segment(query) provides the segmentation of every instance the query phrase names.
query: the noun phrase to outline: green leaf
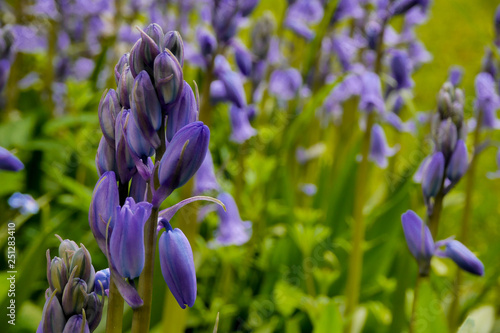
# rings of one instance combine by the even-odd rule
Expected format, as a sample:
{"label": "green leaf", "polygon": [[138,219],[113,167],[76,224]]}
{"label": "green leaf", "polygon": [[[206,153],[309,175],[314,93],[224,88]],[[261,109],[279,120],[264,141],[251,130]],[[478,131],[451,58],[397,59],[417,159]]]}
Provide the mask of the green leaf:
{"label": "green leaf", "polygon": [[319,318],[315,321],[313,323],[314,328],[313,333],[341,333],[343,325],[341,315],[337,305],[332,299],[328,304],[323,310]]}

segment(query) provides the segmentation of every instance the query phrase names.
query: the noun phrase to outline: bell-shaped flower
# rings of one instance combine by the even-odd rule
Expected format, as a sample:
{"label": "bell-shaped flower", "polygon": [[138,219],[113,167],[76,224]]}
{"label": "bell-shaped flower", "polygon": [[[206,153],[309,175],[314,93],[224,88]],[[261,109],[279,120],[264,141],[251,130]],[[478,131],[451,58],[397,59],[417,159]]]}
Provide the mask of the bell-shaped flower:
{"label": "bell-shaped flower", "polygon": [[364,12],[360,4],[360,0],[339,0],[333,16],[331,22],[333,23],[337,22],[346,18],[352,18],[357,19],[362,17]]}
{"label": "bell-shaped flower", "polygon": [[62,333],[73,333],[77,332],[86,333],[90,333],[90,330],[88,324],[82,315],[72,315],[68,320],[66,324]]}
{"label": "bell-shaped flower", "polygon": [[231,71],[222,71],[219,75],[219,80],[223,83],[226,93],[226,99],[236,105],[237,107],[242,108],[247,105],[245,91],[243,86],[243,82],[240,75],[238,73]]}
{"label": "bell-shaped flower", "polygon": [[392,74],[392,76],[396,82],[395,89],[408,89],[412,88],[414,84],[411,78],[411,64],[410,60],[405,52],[401,51],[395,51],[392,56],[390,65]]}
{"label": "bell-shaped flower", "polygon": [[422,171],[422,178],[421,182],[423,193],[425,198],[435,197],[439,192],[443,183],[444,172],[445,162],[444,156],[442,152],[435,152],[426,163]]}
{"label": "bell-shaped flower", "polygon": [[116,177],[114,172],[110,171],[104,173],[99,179],[94,189],[89,211],[89,224],[95,239],[100,248],[103,253],[107,254],[106,245],[106,230],[108,223],[110,229],[113,229],[115,221],[116,208],[119,207],[119,196]]}
{"label": "bell-shaped flower", "polygon": [[135,78],[130,100],[131,106],[131,113],[144,137],[148,140],[153,147],[156,148],[160,145],[160,139],[157,134],[162,122],[162,113],[161,106],[156,93],[155,89],[147,72],[141,71]]}
{"label": "bell-shaped flower", "polygon": [[464,141],[460,139],[458,140],[454,151],[451,157],[446,170],[447,177],[451,182],[455,183],[459,181],[466,172],[468,168],[468,157],[467,148]]}
{"label": "bell-shaped flower", "polygon": [[141,39],[137,41],[133,47],[130,52],[129,60],[130,68],[132,74],[135,78],[141,71],[145,70],[151,75],[153,74],[153,70],[155,59],[160,52],[159,46],[158,45],[163,37],[163,31],[160,36],[158,29],[162,30],[157,24],[151,29],[146,28],[150,33],[158,41],[156,41],[148,34],[140,29]]}
{"label": "bell-shaped flower", "polygon": [[117,90],[118,96],[119,96],[120,104],[126,109],[130,109],[130,96],[134,83],[134,78],[132,74],[128,65],[125,65],[121,75]]}
{"label": "bell-shaped flower", "polygon": [[[145,179],[139,172],[133,176],[130,183],[129,197],[133,198],[136,202],[146,201],[147,189],[147,181],[149,178]],[[148,164],[147,169],[151,170],[155,169],[151,159],[148,159]]]}
{"label": "bell-shaped flower", "polygon": [[292,99],[297,96],[302,85],[302,76],[295,68],[290,68],[285,70],[275,70],[271,75],[269,83],[269,92],[279,99],[287,101]]}
{"label": "bell-shaped flower", "polygon": [[362,85],[360,97],[359,108],[361,110],[368,113],[375,111],[377,111],[381,113],[385,111],[385,106],[384,101],[382,97],[381,89],[380,80],[378,75],[372,72],[366,72],[361,76]]}
{"label": "bell-shaped flower", "polygon": [[125,67],[129,65],[129,53],[126,53],[122,55],[122,56],[119,60],[114,69],[115,79],[117,86],[119,86],[121,75]]}
{"label": "bell-shaped flower", "polygon": [[368,159],[376,163],[380,168],[386,168],[388,164],[387,158],[395,155],[399,148],[393,148],[389,147],[386,138],[385,133],[383,129],[380,125],[376,124],[372,127],[369,154]]}
{"label": "bell-shaped flower", "polygon": [[463,75],[464,70],[462,67],[458,66],[454,66],[449,69],[449,75],[448,79],[451,83],[452,85],[456,87],[457,86],[461,83]]}
{"label": "bell-shaped flower", "polygon": [[19,192],[15,192],[8,200],[8,203],[11,208],[18,209],[22,215],[29,215],[38,213],[39,210],[39,206],[37,202],[31,195],[27,194],[23,194]]}
{"label": "bell-shaped flower", "polygon": [[116,121],[115,128],[115,153],[118,176],[121,183],[124,184],[128,183],[131,178],[137,170],[136,169],[135,161],[134,157],[131,152],[128,144],[125,131],[125,127],[127,123],[127,118],[130,111],[125,109],[118,114]]}
{"label": "bell-shaped flower", "polygon": [[64,262],[64,260],[58,257],[54,257],[51,261],[50,258],[50,250],[47,250],[47,278],[50,288],[51,292],[56,291],[56,296],[60,297],[68,280],[67,271],[67,267]]}
{"label": "bell-shaped flower", "polygon": [[183,186],[196,172],[204,160],[208,147],[210,132],[208,128],[202,122],[196,121],[185,126],[176,133],[168,145],[159,165],[158,174],[160,184],[160,188],[154,193],[152,204],[157,208],[161,202],[177,188]]}
{"label": "bell-shaped flower", "polygon": [[116,218],[113,229],[109,238],[109,259],[120,275],[125,278],[133,279],[139,276],[143,270],[145,257],[144,240],[144,226],[151,213],[152,205],[147,202],[140,202],[136,204],[134,200],[128,197],[122,207],[116,207]]}
{"label": "bell-shaped flower", "polygon": [[3,147],[0,147],[0,170],[13,171],[17,172],[18,171],[22,170],[24,167],[23,163],[16,157]]}
{"label": "bell-shaped flower", "polygon": [[176,57],[169,49],[166,49],[157,56],[154,62],[154,78],[157,91],[161,105],[165,106],[177,100],[181,93],[183,88],[183,74],[181,65]]}
{"label": "bell-shaped flower", "polygon": [[214,53],[217,48],[217,41],[214,35],[203,27],[199,27],[197,30],[196,35],[198,43],[200,47],[200,50],[202,54],[205,58],[210,56]]}
{"label": "bell-shaped flower", "polygon": [[232,127],[232,131],[230,139],[235,142],[240,144],[244,142],[257,133],[256,131],[250,124],[246,108],[241,109],[233,104],[230,109],[229,113]]}
{"label": "bell-shaped flower", "polygon": [[475,106],[476,111],[482,113],[482,121],[481,126],[485,128],[499,128],[499,121],[496,116],[496,112],[500,105],[500,98],[497,93],[495,83],[493,77],[489,74],[484,72],[477,75],[475,81],[475,89],[476,93]]}
{"label": "bell-shaped flower", "polygon": [[184,86],[181,93],[179,99],[175,102],[169,105],[168,109],[167,134],[167,140],[170,142],[175,133],[179,131],[183,127],[188,124],[197,120],[198,118],[198,104],[195,97],[193,91],[188,83],[185,80],[183,83]]}
{"label": "bell-shaped flower", "polygon": [[85,281],[81,279],[77,278],[73,278],[73,273],[70,277],[68,282],[65,287],[62,297],[62,307],[64,312],[66,316],[70,316],[74,314],[81,314],[86,301],[87,293],[87,285]]}
{"label": "bell-shaped flower", "polygon": [[92,277],[93,269],[92,262],[90,254],[86,248],[81,243],[81,247],[76,250],[73,254],[69,268],[69,272],[73,274],[75,278],[79,278],[83,280],[88,284],[93,276]]}
{"label": "bell-shaped flower", "polygon": [[177,59],[181,66],[182,67],[184,63],[184,44],[180,34],[178,31],[168,31],[164,36],[161,43],[162,46],[161,49],[169,49],[172,53]]}
{"label": "bell-shaped flower", "polygon": [[215,241],[219,244],[224,246],[233,245],[241,245],[245,243],[250,239],[252,232],[252,223],[249,221],[242,221],[236,203],[231,195],[227,193],[222,193],[217,197],[226,206],[226,211],[224,211],[223,207],[217,207],[217,212],[220,219],[220,223],[216,235]]}
{"label": "bell-shaped flower", "polygon": [[484,275],[484,266],[482,262],[464,245],[460,242],[456,240],[446,241],[446,247],[442,256],[449,258],[455,262],[460,268],[470,273],[481,276]]}
{"label": "bell-shaped flower", "polygon": [[110,270],[111,269],[107,268],[96,272],[95,276],[94,289],[97,294],[102,296],[103,295],[108,295],[109,291],[110,277]]}
{"label": "bell-shaped flower", "polygon": [[[144,132],[140,129],[138,124],[135,118],[131,115],[130,111],[126,116],[124,129],[125,133],[126,140],[133,157],[137,157],[143,161],[146,161],[148,157],[152,156],[155,152],[155,149],[152,145],[150,141],[144,136]],[[159,143],[159,138],[154,131],[154,136],[158,139]],[[137,160],[136,165],[137,167]]]}
{"label": "bell-shaped flower", "polygon": [[419,265],[420,274],[427,275],[430,264],[430,261],[434,253],[435,248],[433,239],[429,229],[415,212],[409,210],[401,216],[403,229],[407,244],[410,251],[417,261]]}
{"label": "bell-shaped flower", "polygon": [[170,290],[181,308],[185,309],[186,305],[192,307],[196,299],[197,289],[196,275],[195,270],[192,250],[188,240],[181,230],[177,228],[173,229],[165,218],[159,221],[165,232],[160,236],[158,248],[159,247],[160,262],[162,274]]}
{"label": "bell-shaped flower", "polygon": [[99,144],[95,159],[96,167],[99,177],[103,174],[108,171],[112,171],[117,172],[116,160],[115,155],[115,146],[110,146],[104,136],[102,136]]}
{"label": "bell-shaped flower", "polygon": [[197,172],[196,172],[194,180],[194,186],[193,193],[196,195],[202,194],[201,193],[213,190],[219,190],[220,186],[217,180],[215,175],[214,166],[211,153],[207,150],[206,156]]}
{"label": "bell-shaped flower", "polygon": [[253,57],[249,50],[245,46],[238,42],[233,42],[232,47],[233,45],[234,54],[237,65],[240,71],[244,76],[249,77],[252,71],[253,63]]}
{"label": "bell-shaped flower", "polygon": [[104,299],[99,297],[96,292],[92,292],[87,295],[85,307],[84,308],[87,324],[89,328],[90,332],[93,332],[98,326],[101,320],[104,304]]}
{"label": "bell-shaped flower", "polygon": [[115,121],[118,114],[121,110],[121,104],[120,106],[118,95],[115,90],[111,89],[104,93],[99,104],[98,112],[100,125],[104,137],[110,146],[113,147],[115,146]]}
{"label": "bell-shaped flower", "polygon": [[47,298],[43,308],[42,319],[37,330],[37,333],[53,333],[62,332],[64,328],[66,323],[66,319],[63,310],[59,301],[55,294],[51,294],[53,295]]}
{"label": "bell-shaped flower", "polygon": [[451,118],[446,119],[448,120],[442,120],[437,131],[436,146],[437,150],[442,152],[446,160],[448,161],[453,153],[454,152],[458,137],[457,127],[453,122]]}

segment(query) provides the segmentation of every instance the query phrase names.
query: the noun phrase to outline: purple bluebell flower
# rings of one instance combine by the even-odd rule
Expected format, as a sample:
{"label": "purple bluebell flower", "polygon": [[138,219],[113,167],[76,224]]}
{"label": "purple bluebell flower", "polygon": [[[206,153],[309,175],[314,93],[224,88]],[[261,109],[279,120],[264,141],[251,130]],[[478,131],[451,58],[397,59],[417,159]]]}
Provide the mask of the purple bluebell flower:
{"label": "purple bluebell flower", "polygon": [[255,129],[250,124],[247,112],[247,108],[239,108],[233,104],[229,111],[231,121],[232,131],[230,139],[235,142],[240,144],[244,142],[257,133]]}
{"label": "purple bluebell flower", "polygon": [[62,333],[72,333],[77,332],[86,333],[90,333],[88,322],[84,319],[82,315],[72,315],[68,320],[66,324]]}
{"label": "purple bluebell flower", "polygon": [[285,22],[286,27],[293,31],[295,33],[299,36],[303,37],[305,40],[309,41],[313,39],[315,35],[314,31],[311,29],[307,23],[301,20],[296,19],[288,17],[287,18]]}
{"label": "purple bluebell flower", "polygon": [[159,165],[158,175],[160,184],[160,187],[153,197],[153,205],[158,207],[165,198],[173,191],[177,188],[183,186],[196,172],[202,163],[206,155],[210,136],[210,131],[202,122],[196,121],[185,126],[176,133],[168,145]]}
{"label": "purple bluebell flower", "polygon": [[114,145],[112,146],[109,145],[104,136],[102,136],[100,141],[96,155],[95,162],[99,177],[107,171],[112,171],[117,172],[116,160],[115,155],[115,150]]}
{"label": "purple bluebell flower", "polygon": [[307,23],[312,24],[318,23],[322,19],[324,12],[323,6],[319,0],[298,0],[288,8],[288,17],[295,20],[301,20]]}
{"label": "purple bluebell flower", "polygon": [[449,71],[449,81],[451,82],[454,87],[458,86],[462,80],[463,74],[464,71],[462,67],[458,66],[452,66]]}
{"label": "purple bluebell flower", "polygon": [[100,248],[103,253],[107,254],[106,245],[106,231],[108,223],[110,229],[113,229],[116,217],[116,208],[119,207],[119,197],[116,177],[114,172],[108,171],[103,174],[99,179],[94,189],[89,211],[89,224],[95,239]]}
{"label": "purple bluebell flower", "polygon": [[240,71],[243,75],[247,77],[250,76],[252,70],[253,62],[253,57],[249,50],[243,45],[241,43],[237,42],[233,42],[232,46],[233,46],[236,63]]}
{"label": "purple bluebell flower", "polygon": [[120,275],[126,278],[133,279],[139,276],[143,270],[145,257],[144,242],[144,226],[151,213],[152,205],[147,202],[141,202],[136,204],[134,200],[128,197],[122,207],[115,207],[116,211],[116,217],[109,241],[109,258]]}
{"label": "purple bluebell flower", "polygon": [[214,35],[212,35],[209,31],[202,27],[199,27],[196,34],[197,40],[200,47],[201,54],[206,58],[207,57],[212,56],[217,48],[217,41]]}
{"label": "purple bluebell flower", "polygon": [[269,85],[269,89],[270,93],[274,95],[279,99],[287,101],[292,99],[296,97],[302,85],[302,78],[301,74],[297,70],[293,68],[282,70],[275,70],[271,75]]}
{"label": "purple bluebell flower", "polygon": [[[124,129],[126,140],[130,151],[133,157],[137,157],[143,161],[146,161],[148,157],[152,156],[155,152],[154,148],[144,135],[144,133],[139,127],[139,126],[134,118],[131,114],[131,112],[129,112],[126,117]],[[136,161],[136,167],[140,167],[138,165],[138,161]]]}
{"label": "purple bluebell flower", "polygon": [[134,84],[134,78],[132,74],[128,65],[124,65],[123,71],[120,76],[120,79],[118,84],[117,93],[119,97],[120,103],[125,109],[130,109],[130,95],[132,91]]}
{"label": "purple bluebell flower", "polygon": [[132,74],[135,78],[141,71],[145,70],[149,75],[153,76],[153,71],[155,59],[161,52],[159,46],[160,42],[163,37],[163,32],[160,26],[153,23],[147,27],[145,31],[140,30],[141,35],[141,39],[138,40],[130,52],[129,63]]}
{"label": "purple bluebell flower", "polygon": [[392,148],[388,146],[385,134],[383,129],[380,125],[376,124],[372,127],[370,145],[370,149],[368,159],[374,162],[381,168],[386,168],[388,164],[387,158],[395,155],[399,148]]}
{"label": "purple bluebell flower", "polygon": [[24,194],[16,192],[8,199],[8,203],[10,207],[15,209],[19,209],[22,215],[37,214],[39,210],[39,206],[37,202],[33,198],[30,194]]}
{"label": "purple bluebell flower", "polygon": [[245,107],[247,105],[245,92],[242,81],[240,75],[235,72],[231,71],[224,71],[218,75],[220,80],[224,85],[226,93],[226,99],[231,102],[238,107],[241,108]]}
{"label": "purple bluebell flower", "polygon": [[370,20],[366,25],[365,27],[365,31],[368,45],[369,49],[374,50],[376,50],[378,44],[380,39],[381,26],[380,23],[375,20]]}
{"label": "purple bluebell flower", "polygon": [[434,254],[434,242],[429,229],[415,212],[409,210],[403,214],[401,218],[406,241],[410,251],[421,267],[421,274],[428,268],[431,259]]}
{"label": "purple bluebell flower", "polygon": [[128,182],[137,170],[135,165],[135,161],[130,150],[127,140],[125,131],[126,121],[130,111],[123,109],[117,116],[115,124],[115,152],[117,169],[119,178],[121,183],[124,184],[128,183]]}
{"label": "purple bluebell flower", "polygon": [[210,87],[210,96],[211,102],[215,104],[216,103],[223,102],[227,100],[227,94],[225,86],[223,82],[219,80],[215,80],[211,82]]}
{"label": "purple bluebell flower", "polygon": [[360,4],[360,0],[340,0],[335,11],[331,21],[333,23],[340,21],[346,18],[352,18],[356,19],[361,18],[363,14],[363,10]]}
{"label": "purple bluebell flower", "polygon": [[443,181],[444,174],[445,160],[444,156],[442,152],[437,152],[432,155],[428,161],[426,161],[424,167],[422,171],[422,176],[421,181],[423,193],[425,198],[429,198],[434,197],[438,194],[441,188]]}
{"label": "purple bluebell flower", "polygon": [[171,52],[177,59],[182,67],[184,63],[184,46],[183,41],[178,31],[170,31],[165,34],[161,42],[161,49],[169,49]]}
{"label": "purple bluebell flower", "polygon": [[115,147],[115,123],[117,115],[121,111],[121,107],[117,93],[113,88],[109,90],[104,92],[104,93],[99,104],[98,113],[100,126],[103,133],[104,137],[110,146]]}
{"label": "purple bluebell flower", "polygon": [[340,63],[344,71],[347,71],[351,69],[353,60],[356,55],[358,51],[360,46],[358,42],[352,38],[348,36],[342,34],[333,38],[332,37],[332,42],[331,46],[332,50],[338,57]]}
{"label": "purple bluebell flower", "polygon": [[62,308],[60,302],[57,297],[53,296],[47,298],[43,308],[42,319],[36,333],[44,333],[48,332],[51,333],[62,332],[66,324],[66,319]]}
{"label": "purple bluebell flower", "polygon": [[47,42],[46,38],[42,35],[40,30],[33,26],[13,25],[10,30],[13,35],[13,42],[12,46],[13,50],[24,53],[36,53],[47,49]]}
{"label": "purple bluebell flower", "polygon": [[236,204],[232,196],[227,193],[222,193],[217,197],[226,206],[226,211],[221,207],[216,208],[220,219],[219,227],[216,233],[215,241],[222,246],[235,245],[241,245],[245,243],[250,239],[252,232],[252,223],[249,221],[242,221]]}
{"label": "purple bluebell flower", "polygon": [[122,55],[117,64],[115,66],[114,70],[115,80],[118,87],[119,85],[121,75],[125,67],[129,65],[128,63],[129,59],[129,55],[130,54],[126,53]]}
{"label": "purple bluebell flower", "polygon": [[217,36],[217,40],[221,42],[226,43],[232,39],[236,35],[238,27],[240,23],[242,18],[242,14],[239,10],[238,0],[217,0],[210,4],[212,10],[211,15],[211,22]]}
{"label": "purple bluebell flower", "polygon": [[176,102],[169,105],[168,110],[167,135],[167,140],[171,141],[174,134],[186,125],[197,120],[198,118],[198,104],[195,97],[193,91],[188,83],[185,80],[183,83],[184,87],[179,98]]}
{"label": "purple bluebell flower", "polygon": [[439,126],[437,130],[436,145],[437,150],[441,151],[447,161],[448,161],[455,149],[456,144],[458,139],[458,133],[456,125],[455,125],[450,117],[446,120],[441,121]]}
{"label": "purple bluebell flower", "polygon": [[260,1],[261,0],[240,0],[239,4],[239,8],[243,17],[249,16],[257,6]]}
{"label": "purple bluebell flower", "polygon": [[[130,95],[131,113],[136,122],[137,126],[145,139],[147,139],[153,148],[157,148],[160,144],[160,139],[156,131],[158,131],[162,122],[162,113],[161,106],[154,87],[149,76],[146,71],[141,71],[135,78],[133,87]],[[157,72],[155,66],[155,75]]]}
{"label": "purple bluebell flower", "polygon": [[366,72],[361,76],[362,83],[362,87],[361,96],[359,104],[359,109],[365,112],[369,113],[375,111],[380,112],[380,113],[385,111],[385,104],[382,96],[380,80],[378,75],[372,72]]}
{"label": "purple bluebell flower", "polygon": [[158,248],[159,246],[160,261],[162,274],[170,290],[181,308],[185,309],[186,305],[192,307],[196,299],[197,289],[196,275],[195,270],[192,250],[188,240],[181,230],[177,228],[173,229],[170,224],[166,219],[161,219],[160,222],[165,231],[160,237]]}
{"label": "purple bluebell flower", "polygon": [[104,295],[108,295],[109,290],[110,278],[110,270],[111,269],[107,268],[96,272],[95,276],[94,289],[97,294],[102,296]]}
{"label": "purple bluebell flower", "polygon": [[412,88],[414,84],[411,78],[411,64],[409,59],[406,53],[402,51],[395,51],[391,59],[391,69],[392,75],[396,83],[395,89],[408,89]]}
{"label": "purple bluebell flower", "polygon": [[392,3],[391,3],[389,11],[391,15],[399,15],[404,14],[414,7],[419,5],[422,9],[422,10],[426,11],[429,5],[430,0],[397,0]]}
{"label": "purple bluebell flower", "polygon": [[12,171],[16,172],[21,170],[25,168],[22,162],[15,156],[3,147],[0,147],[0,170]]}
{"label": "purple bluebell flower", "polygon": [[212,156],[208,149],[205,158],[195,175],[194,182],[194,187],[193,191],[196,196],[204,192],[215,190],[219,190],[220,186],[216,178],[215,174],[213,161]]}
{"label": "purple bluebell flower", "polygon": [[500,98],[497,93],[495,87],[495,83],[493,79],[490,74],[486,73],[481,73],[476,76],[475,83],[475,89],[476,93],[475,106],[476,112],[482,112],[482,122],[481,126],[485,128],[499,128],[499,121],[496,116],[496,112],[500,105]]}
{"label": "purple bluebell flower", "polygon": [[177,100],[181,93],[183,88],[183,74],[181,65],[175,56],[170,50],[167,49],[158,55],[154,61],[154,76],[156,87],[160,101],[162,105],[167,105]]}
{"label": "purple bluebell flower", "polygon": [[476,275],[483,276],[484,274],[484,266],[480,260],[464,245],[460,242],[456,240],[452,240],[447,242],[446,243],[446,247],[442,256],[452,259],[460,268],[468,272]]}
{"label": "purple bluebell flower", "polygon": [[464,141],[460,139],[457,141],[455,149],[449,161],[446,172],[448,179],[453,182],[458,182],[461,178],[466,172],[468,168],[468,157],[467,148]]}

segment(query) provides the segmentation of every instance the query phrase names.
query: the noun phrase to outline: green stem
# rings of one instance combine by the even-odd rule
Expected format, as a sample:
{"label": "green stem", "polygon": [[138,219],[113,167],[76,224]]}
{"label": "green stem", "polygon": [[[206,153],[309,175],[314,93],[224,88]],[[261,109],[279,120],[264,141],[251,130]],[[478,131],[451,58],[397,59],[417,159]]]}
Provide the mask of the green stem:
{"label": "green stem", "polygon": [[417,314],[418,301],[419,291],[421,283],[421,282],[424,277],[419,274],[418,274],[414,289],[414,294],[413,299],[412,310],[409,328],[409,333],[414,333],[415,331],[415,322]]}
{"label": "green stem", "polygon": [[355,187],[355,191],[353,219],[353,230],[352,247],[349,260],[349,267],[346,290],[346,310],[345,315],[348,321],[346,328],[346,332],[350,332],[352,324],[351,317],[358,303],[359,298],[362,269],[363,251],[365,228],[363,211],[365,200],[368,177],[369,169],[369,163],[368,159],[371,133],[371,130],[374,123],[374,112],[371,112],[367,118],[366,128],[362,140],[361,153],[362,159],[359,166]]}
{"label": "green stem", "polygon": [[109,287],[108,308],[106,324],[106,333],[121,333],[122,331],[123,309],[124,305],[124,301],[112,278]]}
{"label": "green stem", "polygon": [[[471,160],[467,174],[467,177],[465,193],[465,200],[463,216],[460,235],[460,241],[466,246],[468,242],[469,224],[472,211],[472,200],[475,183],[475,177],[479,155],[476,153],[480,142],[480,134],[482,119],[482,111],[478,115],[477,124],[474,132],[473,143],[473,156]],[[452,297],[453,297],[448,318],[449,326],[451,330],[455,330],[459,320],[459,308],[460,288],[463,276],[461,270],[457,268],[455,280],[453,287]]]}
{"label": "green stem", "polygon": [[[435,198],[433,208],[431,213],[428,217],[429,224],[429,228],[433,237],[433,239],[436,239],[438,233],[438,229],[440,217],[443,205],[444,194],[443,193],[443,186],[441,186],[441,189]],[[443,181],[444,183],[444,178]]]}

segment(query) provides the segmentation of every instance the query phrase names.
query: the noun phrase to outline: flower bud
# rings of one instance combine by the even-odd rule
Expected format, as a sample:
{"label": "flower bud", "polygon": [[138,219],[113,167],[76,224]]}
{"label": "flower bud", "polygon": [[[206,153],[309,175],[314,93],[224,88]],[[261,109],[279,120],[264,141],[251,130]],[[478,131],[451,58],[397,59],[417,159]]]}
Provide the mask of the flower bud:
{"label": "flower bud", "polygon": [[164,35],[161,45],[162,45],[162,52],[165,48],[170,50],[177,59],[181,66],[182,67],[184,63],[184,46],[183,41],[179,32],[177,31],[170,31]]}
{"label": "flower bud", "polygon": [[66,316],[70,316],[74,314],[81,314],[84,306],[87,295],[87,285],[85,281],[81,279],[77,278],[70,278],[64,290],[62,298],[62,307]]}
{"label": "flower bud", "polygon": [[246,100],[246,96],[242,81],[240,75],[235,72],[231,71],[223,71],[219,76],[219,78],[222,82],[226,91],[226,98],[231,102],[239,108],[244,108],[247,104]]}
{"label": "flower bud", "polygon": [[467,148],[463,140],[458,140],[454,151],[450,159],[447,169],[447,177],[450,181],[454,182],[458,182],[461,178],[466,172],[468,168],[468,157]]}
{"label": "flower bud", "polygon": [[401,218],[405,237],[409,249],[419,264],[420,274],[427,275],[431,259],[434,253],[434,242],[429,229],[415,212],[409,210],[403,214]]}
{"label": "flower bud", "polygon": [[90,330],[88,324],[82,315],[78,314],[80,315],[75,315],[71,316],[66,324],[62,333],[90,333]]}
{"label": "flower bud", "polygon": [[447,242],[445,251],[443,255],[453,260],[459,267],[468,272],[480,276],[484,275],[484,266],[480,260],[464,245],[460,242],[456,240],[452,240]]}
{"label": "flower bud", "polygon": [[208,149],[210,134],[209,128],[201,122],[197,121],[189,124],[185,126],[176,133],[167,147],[163,157],[160,162],[158,174],[160,184],[160,188],[155,194],[153,198],[153,205],[158,206],[171,192],[185,184],[195,173],[202,163]]}
{"label": "flower bud", "polygon": [[128,145],[127,140],[125,133],[125,129],[127,117],[130,111],[123,109],[118,115],[116,120],[115,129],[115,150],[116,162],[119,179],[122,184],[128,183],[131,178],[136,171],[135,162],[131,152]]}
{"label": "flower bud", "polygon": [[64,262],[64,260],[58,257],[54,257],[51,261],[50,256],[49,250],[47,250],[47,257],[48,265],[47,278],[51,291],[57,291],[56,296],[61,296],[63,292],[65,286],[68,280],[67,271],[67,267]]}
{"label": "flower bud", "polygon": [[[143,160],[144,160],[153,155],[155,151],[154,148],[149,141],[145,138],[144,134],[138,126],[133,116],[129,112],[126,117],[125,126],[126,138],[128,145],[128,147],[134,155]],[[159,143],[159,139],[155,131],[154,134],[158,139]]]}
{"label": "flower bud", "polygon": [[202,27],[199,27],[197,31],[197,38],[200,48],[201,54],[206,57],[211,56],[215,51],[217,47],[217,41],[215,37],[209,31]]}
{"label": "flower bud", "polygon": [[50,333],[57,333],[62,332],[64,328],[66,323],[66,319],[63,310],[59,301],[57,297],[56,298],[54,293],[52,296],[47,298],[43,309],[42,318],[37,332]]}
{"label": "flower bud", "polygon": [[198,105],[194,95],[193,91],[187,82],[183,81],[184,86],[180,98],[174,103],[170,104],[168,110],[167,133],[167,140],[170,142],[175,133],[183,127],[188,124],[197,120],[198,118]]}
{"label": "flower bud", "polygon": [[369,113],[375,110],[379,112],[385,111],[385,105],[384,101],[382,97],[381,89],[380,80],[378,75],[372,72],[366,72],[362,77],[362,87],[361,96],[359,104],[359,109],[368,113]]}
{"label": "flower bud", "polygon": [[104,93],[99,104],[98,112],[100,125],[101,129],[106,140],[110,146],[114,147],[115,143],[115,132],[114,134],[116,117],[121,110],[121,106],[118,100],[118,96],[115,90],[111,89]]}
{"label": "flower bud", "polygon": [[92,265],[91,258],[90,254],[83,244],[81,244],[81,247],[75,251],[71,261],[69,272],[74,272],[74,276],[83,280],[87,283],[91,279]]}
{"label": "flower bud", "polygon": [[120,78],[117,91],[120,100],[120,104],[126,109],[130,109],[130,96],[134,82],[134,78],[131,73],[129,65],[125,65]]}
{"label": "flower bud", "polygon": [[130,60],[129,58],[131,72],[134,78],[142,71],[145,70],[148,74],[152,75],[154,63],[156,58],[160,52],[158,44],[163,36],[163,34],[161,31],[161,37],[158,29],[162,29],[157,25],[151,27],[151,25],[147,28],[152,35],[152,36],[158,39],[158,43],[150,36],[144,31],[140,30],[141,35],[141,39],[136,42],[132,49],[130,53]]}
{"label": "flower bud", "polygon": [[14,171],[16,172],[22,170],[24,167],[23,163],[16,157],[3,147],[0,147],[0,170]]}
{"label": "flower bud", "polygon": [[457,129],[455,125],[450,118],[441,122],[438,130],[436,142],[437,150],[442,152],[446,160],[450,158],[455,148],[457,141],[458,136]]}
{"label": "flower bud", "polygon": [[93,293],[88,294],[85,302],[85,307],[84,307],[86,318],[89,328],[91,332],[95,330],[101,321],[104,303],[104,301],[101,301],[95,292],[91,292]]}
{"label": "flower bud", "polygon": [[225,246],[232,245],[241,245],[245,243],[250,239],[252,232],[252,223],[249,221],[242,221],[236,203],[231,195],[227,193],[222,193],[217,197],[225,206],[225,210],[222,206],[217,206],[217,211],[220,221],[219,227],[216,233],[216,242],[221,245]]}
{"label": "flower bud", "polygon": [[112,171],[117,172],[116,160],[115,155],[115,146],[110,146],[104,136],[102,136],[99,144],[95,160],[96,166],[99,176],[108,171]]}
{"label": "flower bud", "polygon": [[115,78],[117,86],[119,85],[121,75],[125,66],[128,66],[129,60],[129,55],[130,54],[126,53],[120,59],[116,65],[114,70],[115,76]]}
{"label": "flower bud", "polygon": [[144,226],[151,213],[152,205],[147,202],[141,202],[136,204],[134,200],[129,197],[121,208],[116,207],[116,220],[109,241],[109,258],[120,275],[125,278],[133,279],[140,276],[144,266],[145,255],[144,244]]}
{"label": "flower bud", "polygon": [[183,85],[183,75],[181,66],[178,60],[170,50],[167,49],[158,55],[154,62],[154,76],[156,87],[160,101],[164,105],[174,102],[179,96],[182,91]]}
{"label": "flower bud", "polygon": [[463,74],[463,68],[459,66],[454,66],[450,68],[449,73],[449,81],[455,87],[459,85],[462,80]]}
{"label": "flower bud", "polygon": [[442,184],[444,175],[444,171],[445,161],[444,156],[442,152],[436,152],[431,156],[430,160],[426,163],[422,173],[422,188],[424,196],[427,198],[435,197],[441,189]]}
{"label": "flower bud", "polygon": [[71,262],[74,252],[79,249],[78,245],[73,241],[68,239],[64,240],[61,240],[61,244],[60,244],[58,249],[59,257],[63,259],[66,266],[66,267],[70,267]]}
{"label": "flower bud", "polygon": [[371,134],[370,147],[368,159],[374,162],[381,168],[386,168],[388,164],[387,158],[395,155],[398,149],[392,148],[388,145],[386,138],[385,133],[383,129],[380,125],[376,124],[372,128]]}
{"label": "flower bud", "polygon": [[165,232],[160,236],[159,245],[160,262],[162,274],[170,290],[181,308],[185,309],[187,305],[192,308],[196,299],[197,287],[196,276],[192,250],[188,240],[181,230],[177,228],[173,229],[165,219],[162,219],[161,224],[165,228]]}
{"label": "flower bud", "polygon": [[236,63],[240,71],[243,75],[247,77],[250,76],[252,69],[253,62],[252,55],[248,49],[243,45],[237,42],[234,42],[233,45],[234,52]]}
{"label": "flower bud", "polygon": [[263,14],[265,15],[260,16],[257,20],[253,29],[251,33],[252,47],[253,52],[257,58],[262,60],[267,58],[268,53],[271,42],[271,39],[274,34],[275,26],[276,24],[273,16],[268,13]]}
{"label": "flower bud", "polygon": [[144,30],[144,33],[147,35],[159,46],[161,42],[164,37],[164,34],[162,29],[161,26],[155,23],[151,23],[153,24],[149,24]]}
{"label": "flower bud", "polygon": [[[107,268],[96,272],[95,276],[94,289],[97,294],[101,296],[105,294],[107,295],[107,290],[109,290],[110,278],[110,270],[111,269]],[[104,294],[103,293],[104,290]]]}
{"label": "flower bud", "polygon": [[94,189],[89,210],[89,223],[93,234],[102,252],[107,254],[106,243],[106,229],[109,222],[110,231],[113,229],[116,211],[116,208],[119,207],[119,196],[116,178],[114,172],[110,171],[103,174],[98,181]]}
{"label": "flower bud", "polygon": [[413,82],[411,78],[411,65],[410,60],[405,52],[399,51],[395,51],[393,56],[391,60],[391,69],[393,78],[396,82],[396,89],[405,89],[413,87]]}

